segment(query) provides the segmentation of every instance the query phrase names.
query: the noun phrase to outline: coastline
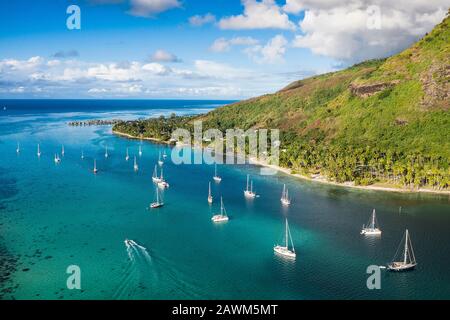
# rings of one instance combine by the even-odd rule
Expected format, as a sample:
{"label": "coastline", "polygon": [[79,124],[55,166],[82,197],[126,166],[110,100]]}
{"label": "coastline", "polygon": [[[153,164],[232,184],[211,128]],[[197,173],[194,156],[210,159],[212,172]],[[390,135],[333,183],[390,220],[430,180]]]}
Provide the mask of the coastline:
{"label": "coastline", "polygon": [[[296,178],[314,182],[336,186],[363,190],[376,191],[392,192],[405,193],[426,193],[446,195],[450,195],[450,190],[435,190],[422,188],[416,189],[412,189],[389,187],[379,186],[375,185],[361,186],[355,186],[352,182],[340,183],[331,181],[325,178],[313,178],[303,175],[291,172],[291,169],[285,168],[278,166],[269,164],[264,161],[253,158],[249,158],[249,164],[269,168],[278,171]],[[170,142],[154,138],[138,137],[112,130],[113,134],[131,139],[144,140],[156,143],[171,145]]]}

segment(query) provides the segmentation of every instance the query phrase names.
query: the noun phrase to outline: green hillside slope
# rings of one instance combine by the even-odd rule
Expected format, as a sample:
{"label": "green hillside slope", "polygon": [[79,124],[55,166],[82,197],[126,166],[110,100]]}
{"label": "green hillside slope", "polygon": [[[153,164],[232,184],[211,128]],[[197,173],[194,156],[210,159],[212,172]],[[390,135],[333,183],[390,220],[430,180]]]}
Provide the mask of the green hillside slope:
{"label": "green hillside slope", "polygon": [[[277,128],[281,130],[282,149],[280,165],[305,175],[319,174],[337,182],[353,181],[357,184],[362,185],[380,182],[410,187],[448,188],[450,181],[449,161],[450,157],[450,19],[448,15],[434,30],[408,49],[387,59],[365,62],[341,71],[322,75],[295,82],[278,92],[219,108],[196,119],[203,121],[203,128],[217,128],[223,130],[230,128]],[[161,126],[161,119],[153,123],[140,123],[139,133],[149,136],[159,136],[155,126]],[[122,125],[118,130],[136,134],[137,123]],[[184,119],[169,121],[173,127],[175,122],[182,121],[184,126],[193,121]]]}

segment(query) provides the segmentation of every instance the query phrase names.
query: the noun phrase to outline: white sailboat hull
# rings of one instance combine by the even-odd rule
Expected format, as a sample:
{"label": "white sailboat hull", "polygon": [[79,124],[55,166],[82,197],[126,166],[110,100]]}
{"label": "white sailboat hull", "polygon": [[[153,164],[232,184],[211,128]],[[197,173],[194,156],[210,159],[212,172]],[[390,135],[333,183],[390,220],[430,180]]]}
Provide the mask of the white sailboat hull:
{"label": "white sailboat hull", "polygon": [[255,193],[251,191],[245,190],[244,192],[244,196],[247,198],[255,198],[256,196],[256,194]]}
{"label": "white sailboat hull", "polygon": [[283,205],[288,206],[291,204],[290,200],[288,199],[281,198],[280,200]]}
{"label": "white sailboat hull", "polygon": [[361,234],[364,235],[381,235],[382,231],[380,229],[376,228],[375,229],[369,228],[364,228],[361,230]]}
{"label": "white sailboat hull", "polygon": [[159,203],[155,202],[156,203],[152,203],[150,206],[150,208],[154,209],[157,208],[163,207],[164,204],[163,203]]}
{"label": "white sailboat hull", "polygon": [[169,184],[167,183],[168,182],[162,181],[158,183],[158,187],[162,189],[167,188],[169,188]]}
{"label": "white sailboat hull", "polygon": [[221,182],[222,178],[217,176],[214,176],[213,179],[215,182]]}
{"label": "white sailboat hull", "polygon": [[228,216],[220,214],[216,215],[215,215],[210,219],[214,222],[217,223],[221,222],[225,222],[229,220]]}
{"label": "white sailboat hull", "polygon": [[387,268],[391,271],[401,272],[404,271],[409,271],[414,269],[417,264],[418,263],[411,263],[397,262],[393,262],[389,264],[388,264]]}
{"label": "white sailboat hull", "polygon": [[286,247],[277,245],[277,246],[274,247],[274,252],[278,254],[284,256],[282,257],[292,258],[296,258],[296,254],[294,251],[290,250],[287,248]]}
{"label": "white sailboat hull", "polygon": [[162,181],[161,178],[153,177],[152,176],[152,180],[154,183],[158,183]]}
{"label": "white sailboat hull", "polygon": [[161,166],[165,163],[162,161],[158,161],[158,165]]}
{"label": "white sailboat hull", "polygon": [[213,201],[213,200],[212,196],[209,196],[208,199],[208,203],[210,203],[210,205]]}

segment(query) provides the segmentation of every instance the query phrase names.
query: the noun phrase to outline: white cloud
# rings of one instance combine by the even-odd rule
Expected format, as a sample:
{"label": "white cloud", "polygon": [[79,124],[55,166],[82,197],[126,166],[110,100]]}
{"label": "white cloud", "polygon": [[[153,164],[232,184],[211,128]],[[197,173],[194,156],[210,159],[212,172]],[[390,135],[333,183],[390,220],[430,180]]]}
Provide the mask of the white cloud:
{"label": "white cloud", "polygon": [[208,13],[204,15],[196,15],[189,18],[189,22],[192,26],[196,26],[197,27],[202,26],[206,24],[213,23],[216,21],[216,17],[212,14],[210,13]]}
{"label": "white cloud", "polygon": [[162,49],[156,51],[151,55],[150,60],[154,62],[181,62],[181,60],[175,55]]}
{"label": "white cloud", "polygon": [[[396,1],[380,0],[363,1],[359,0],[328,1],[316,0],[289,0],[284,8],[286,12],[296,13],[302,10],[306,10],[304,20],[299,23],[303,34],[297,35],[292,44],[295,47],[309,48],[313,53],[351,62],[355,62],[368,59],[388,56],[406,48],[441,21],[447,12],[448,0],[431,0],[426,2],[417,0],[400,0]],[[379,27],[371,27],[377,25],[370,22],[379,21]]]}
{"label": "white cloud", "polygon": [[214,52],[224,52],[229,50],[233,46],[247,46],[254,45],[258,44],[259,41],[251,37],[236,37],[229,39],[223,38],[223,37],[215,40],[213,44],[211,45],[210,50]]}
{"label": "white cloud", "polygon": [[181,7],[181,3],[177,0],[130,0],[131,9],[128,12],[132,15],[142,17],[152,17],[162,12],[166,11],[170,9],[179,8]]}
{"label": "white cloud", "polygon": [[269,40],[266,45],[262,46],[260,45],[253,46],[246,49],[245,52],[258,63],[273,63],[282,62],[286,49],[288,42],[284,36],[280,35],[276,35],[276,36]]}
{"label": "white cloud", "polygon": [[219,27],[222,29],[232,29],[236,30],[243,29],[280,29],[293,30],[297,27],[289,19],[288,15],[281,10],[274,0],[263,0],[259,1],[255,0],[242,0],[244,10],[243,14],[239,15],[222,18],[219,22]]}

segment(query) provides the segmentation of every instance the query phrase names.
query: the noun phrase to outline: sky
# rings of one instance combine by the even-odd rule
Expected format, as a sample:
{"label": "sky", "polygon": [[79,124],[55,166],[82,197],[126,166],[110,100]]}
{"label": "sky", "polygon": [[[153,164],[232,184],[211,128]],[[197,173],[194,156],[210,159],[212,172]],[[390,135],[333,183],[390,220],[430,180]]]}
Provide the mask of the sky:
{"label": "sky", "polygon": [[[0,98],[113,98],[162,99],[242,99],[277,91],[293,81],[315,75],[338,70],[367,59],[382,58],[401,51],[415,42],[444,18],[450,5],[449,0],[226,0],[15,0],[0,2]],[[66,12],[71,4],[80,8],[80,29],[69,29],[66,21],[73,22],[72,11]]]}

